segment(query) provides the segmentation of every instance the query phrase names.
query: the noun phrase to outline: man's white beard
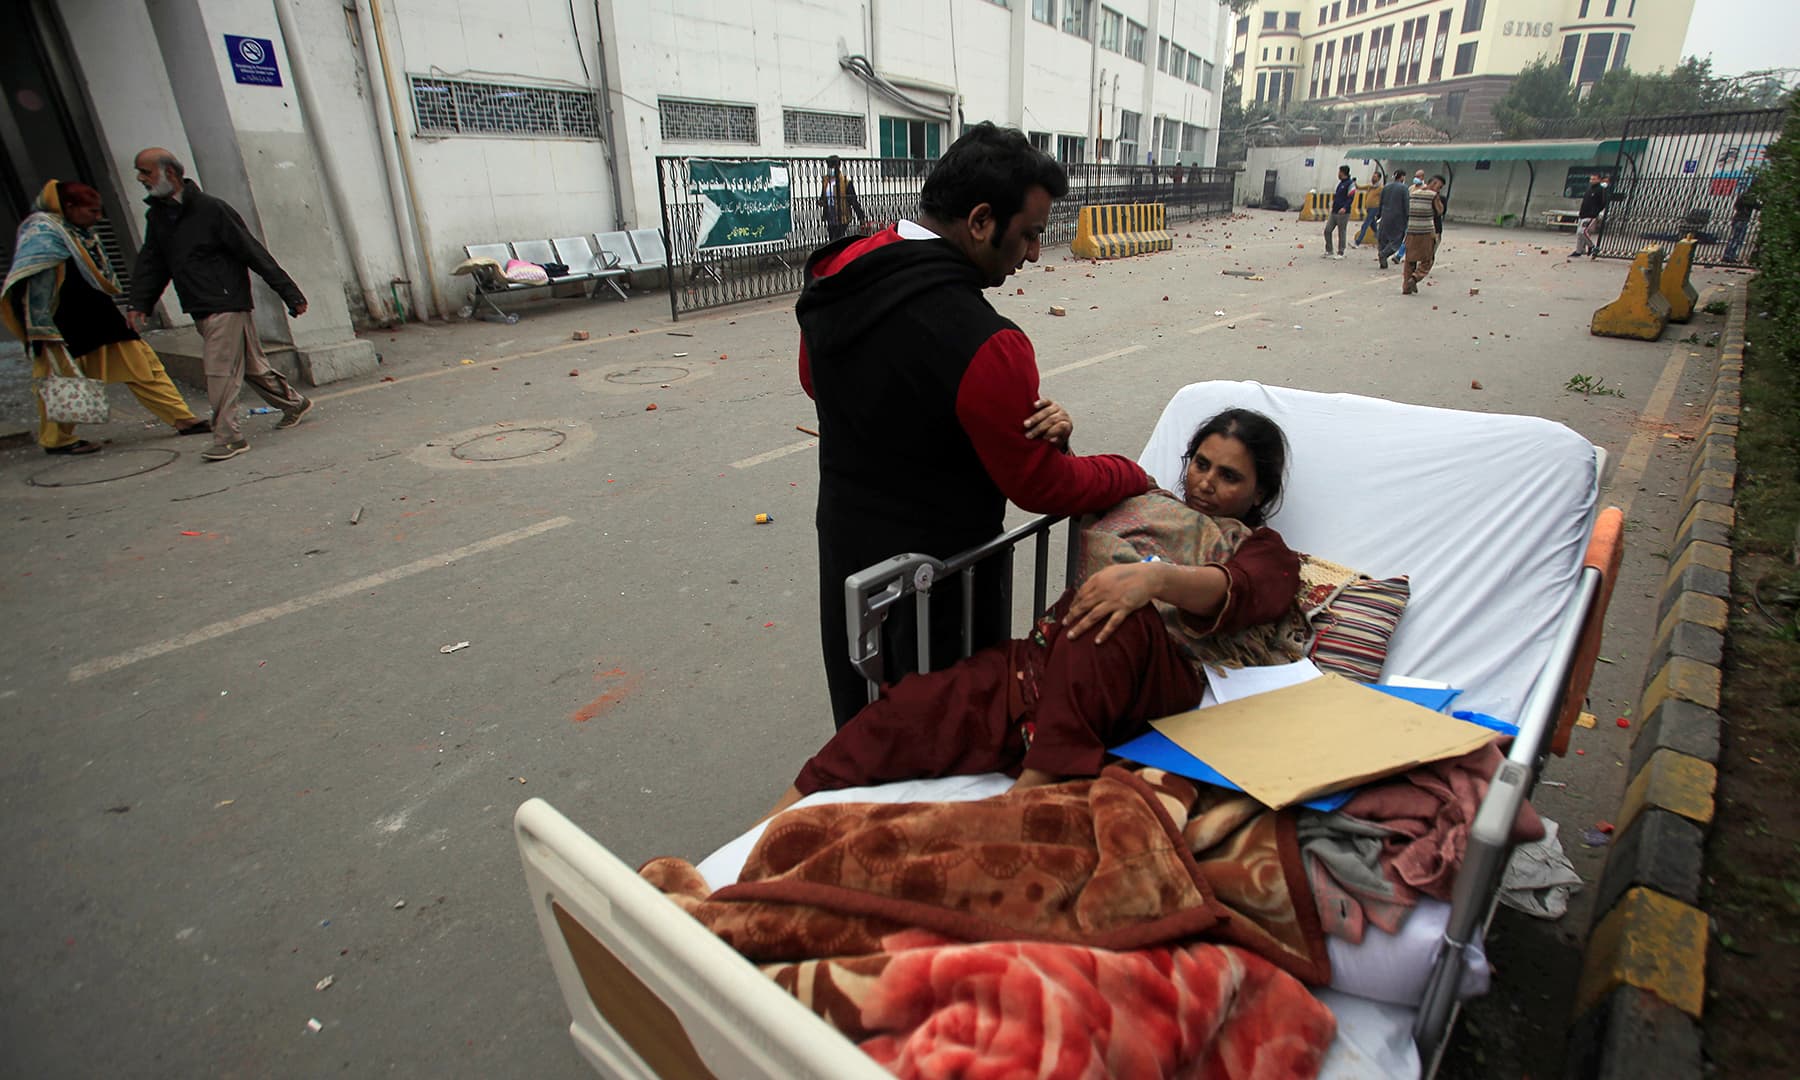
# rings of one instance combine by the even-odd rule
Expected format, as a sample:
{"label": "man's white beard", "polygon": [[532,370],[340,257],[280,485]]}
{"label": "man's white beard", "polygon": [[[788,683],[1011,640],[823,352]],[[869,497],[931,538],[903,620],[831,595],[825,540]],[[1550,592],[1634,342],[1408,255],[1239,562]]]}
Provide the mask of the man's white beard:
{"label": "man's white beard", "polygon": [[165,173],[158,180],[150,189],[150,195],[157,197],[167,197],[179,190],[179,185]]}

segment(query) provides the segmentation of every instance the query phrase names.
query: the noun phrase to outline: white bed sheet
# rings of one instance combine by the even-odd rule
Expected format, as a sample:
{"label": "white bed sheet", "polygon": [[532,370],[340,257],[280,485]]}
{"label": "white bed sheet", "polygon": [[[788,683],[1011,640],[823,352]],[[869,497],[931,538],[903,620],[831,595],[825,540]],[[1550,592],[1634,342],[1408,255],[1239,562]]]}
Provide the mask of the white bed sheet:
{"label": "white bed sheet", "polygon": [[1327,394],[1246,382],[1210,382],[1183,387],[1166,407],[1138,461],[1162,486],[1175,489],[1188,439],[1199,425],[1225,407],[1246,407],[1265,413],[1282,426],[1291,444],[1283,504],[1270,521],[1290,546],[1382,578],[1406,573],[1411,578],[1412,600],[1390,647],[1387,670],[1445,682],[1464,691],[1456,706],[1515,720],[1538,671],[1549,657],[1557,618],[1574,592],[1598,494],[1599,473],[1595,447],[1564,425],[1537,417],[1460,412],[1345,394]]}

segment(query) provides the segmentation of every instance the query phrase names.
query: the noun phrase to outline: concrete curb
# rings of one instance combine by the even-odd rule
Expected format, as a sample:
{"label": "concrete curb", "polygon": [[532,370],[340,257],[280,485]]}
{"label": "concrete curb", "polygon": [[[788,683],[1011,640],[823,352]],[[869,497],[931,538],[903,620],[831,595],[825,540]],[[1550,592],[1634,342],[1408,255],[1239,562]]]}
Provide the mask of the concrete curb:
{"label": "concrete curb", "polygon": [[1675,546],[1659,600],[1657,638],[1638,710],[1639,723],[1629,762],[1630,776],[1617,818],[1617,832],[1597,892],[1598,900],[1577,989],[1565,1071],[1569,1078],[1699,1078],[1702,1074],[1701,1012],[1704,999],[1709,917],[1696,906],[1700,890],[1706,832],[1712,822],[1722,719],[1718,712],[1723,642],[1728,618],[1737,463],[1736,450],[1746,315],[1745,288],[1734,286],[1702,432],[1695,443]]}

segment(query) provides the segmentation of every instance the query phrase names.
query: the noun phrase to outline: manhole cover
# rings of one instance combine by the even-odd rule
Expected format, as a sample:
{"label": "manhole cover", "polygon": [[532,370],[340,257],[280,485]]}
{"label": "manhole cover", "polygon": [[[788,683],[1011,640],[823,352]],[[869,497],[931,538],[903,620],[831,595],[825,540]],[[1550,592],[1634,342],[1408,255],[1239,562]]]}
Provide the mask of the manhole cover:
{"label": "manhole cover", "polygon": [[688,369],[675,366],[650,365],[634,367],[623,371],[609,373],[604,376],[605,381],[619,384],[638,385],[658,385],[675,382],[685,378],[690,374]]}
{"label": "manhole cover", "polygon": [[168,465],[179,456],[178,451],[149,448],[145,449],[110,449],[94,454],[71,457],[31,475],[27,482],[32,486],[55,488],[92,485],[134,477]]}
{"label": "manhole cover", "polygon": [[456,445],[451,450],[452,456],[466,461],[487,462],[511,460],[551,452],[562,446],[567,440],[567,435],[558,429],[542,427],[512,428],[479,436]]}

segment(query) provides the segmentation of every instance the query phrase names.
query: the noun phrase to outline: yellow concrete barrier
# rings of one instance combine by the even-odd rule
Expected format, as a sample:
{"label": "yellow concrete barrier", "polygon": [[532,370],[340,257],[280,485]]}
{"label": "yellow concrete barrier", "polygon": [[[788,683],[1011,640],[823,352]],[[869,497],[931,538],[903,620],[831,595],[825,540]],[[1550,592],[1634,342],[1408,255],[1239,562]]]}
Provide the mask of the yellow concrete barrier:
{"label": "yellow concrete barrier", "polygon": [[1329,217],[1332,193],[1313,190],[1308,193],[1304,200],[1298,220],[1303,222],[1324,221]]}
{"label": "yellow concrete barrier", "polygon": [[1619,298],[1595,311],[1590,327],[1591,335],[1629,338],[1650,341],[1657,340],[1669,319],[1670,304],[1661,293],[1659,285],[1664,269],[1664,253],[1660,245],[1650,245],[1642,250],[1633,260]]}
{"label": "yellow concrete barrier", "polygon": [[1144,204],[1109,204],[1084,206],[1079,209],[1077,235],[1071,246],[1072,254],[1082,258],[1116,258],[1172,249],[1174,237],[1166,228],[1166,213],[1164,203]]}
{"label": "yellow concrete barrier", "polygon": [[1699,295],[1690,281],[1694,250],[1697,242],[1695,236],[1689,235],[1676,243],[1664,266],[1659,282],[1660,291],[1670,308],[1668,322],[1685,323],[1691,319]]}

